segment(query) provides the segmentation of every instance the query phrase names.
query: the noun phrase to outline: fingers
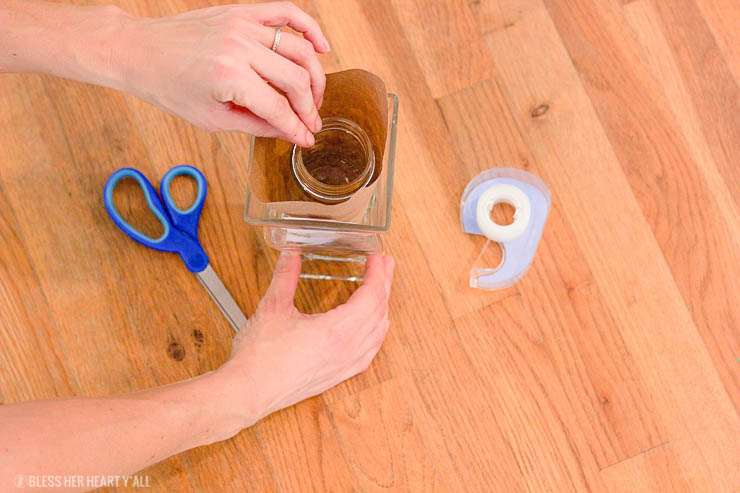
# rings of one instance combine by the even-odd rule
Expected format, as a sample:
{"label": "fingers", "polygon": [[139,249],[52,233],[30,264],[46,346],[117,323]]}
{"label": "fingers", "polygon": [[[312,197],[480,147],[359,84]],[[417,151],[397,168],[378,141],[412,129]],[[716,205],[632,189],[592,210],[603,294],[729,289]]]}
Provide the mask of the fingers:
{"label": "fingers", "polygon": [[[326,77],[322,66],[317,57],[311,42],[288,33],[283,33],[276,53],[290,60],[307,71],[310,77],[311,85],[311,90],[313,97],[315,106],[319,109],[326,85]],[[259,40],[261,44],[271,51],[272,44],[274,39],[274,29],[260,25],[260,31]]]}
{"label": "fingers", "polygon": [[390,295],[394,274],[395,264],[394,258],[390,255],[386,255],[384,257],[385,278],[386,283],[385,285],[388,298]]}
{"label": "fingers", "polygon": [[216,108],[213,113],[214,117],[213,121],[209,128],[212,131],[239,131],[261,137],[283,137],[283,134],[275,129],[266,121],[256,115],[248,109],[230,101],[226,103],[219,102],[220,107]]}
{"label": "fingers", "polygon": [[293,109],[306,127],[317,133],[321,127],[321,121],[312,92],[312,79],[307,70],[271,50],[260,45],[250,57],[251,66],[261,77],[267,80],[285,92]]}
{"label": "fingers", "polygon": [[384,341],[388,331],[390,323],[387,319],[385,322],[379,325],[373,336],[358,353],[358,357],[356,361],[344,371],[341,377],[342,381],[364,372],[367,371],[373,360],[377,355]]}
{"label": "fingers", "polygon": [[288,26],[304,35],[313,45],[316,51],[320,53],[327,53],[330,49],[329,44],[320,27],[316,20],[292,3],[290,2],[275,2],[273,3],[266,3],[255,6],[255,16],[257,21],[267,26],[276,27]]}
{"label": "fingers", "polygon": [[314,138],[312,133],[297,116],[291,107],[289,101],[272,88],[256,73],[252,69],[242,70],[234,83],[238,85],[227,91],[228,96],[223,96],[222,103],[230,100],[239,105],[247,108],[257,116],[263,119],[282,134],[283,138],[300,146],[307,147],[314,145]]}
{"label": "fingers", "polygon": [[346,303],[327,313],[335,317],[346,319],[366,320],[371,318],[384,317],[387,311],[387,306],[393,274],[393,261],[391,256],[369,255],[367,259],[365,270],[365,278],[362,286],[355,291]]}
{"label": "fingers", "polygon": [[280,256],[275,267],[271,283],[263,299],[263,306],[267,306],[272,309],[283,310],[294,307],[294,297],[301,270],[301,259],[299,254],[283,252]]}
{"label": "fingers", "polygon": [[315,316],[321,318],[322,326],[328,326],[336,348],[347,355],[338,381],[342,381],[366,370],[379,350],[386,336],[390,323],[388,319],[388,301],[393,277],[394,265],[392,257],[388,256],[371,255],[367,258],[364,284],[354,292],[346,303],[329,312]]}

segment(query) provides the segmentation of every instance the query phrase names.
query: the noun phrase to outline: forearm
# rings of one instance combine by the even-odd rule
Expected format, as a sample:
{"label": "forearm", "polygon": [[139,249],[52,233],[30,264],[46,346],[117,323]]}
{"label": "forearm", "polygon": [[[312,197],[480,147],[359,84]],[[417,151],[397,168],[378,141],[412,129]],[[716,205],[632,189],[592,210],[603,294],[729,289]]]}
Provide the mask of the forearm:
{"label": "forearm", "polygon": [[235,402],[229,385],[218,373],[214,372],[185,381],[139,392],[108,397],[47,400],[0,406],[0,492],[14,488],[13,479],[19,475],[123,475],[130,474],[182,451],[228,438],[255,421],[260,413],[251,413]]}
{"label": "forearm", "polygon": [[28,72],[45,73],[81,81],[120,89],[123,77],[118,73],[120,64],[114,58],[118,36],[126,19],[131,16],[113,6],[79,6],[23,0],[0,0],[0,72]]}

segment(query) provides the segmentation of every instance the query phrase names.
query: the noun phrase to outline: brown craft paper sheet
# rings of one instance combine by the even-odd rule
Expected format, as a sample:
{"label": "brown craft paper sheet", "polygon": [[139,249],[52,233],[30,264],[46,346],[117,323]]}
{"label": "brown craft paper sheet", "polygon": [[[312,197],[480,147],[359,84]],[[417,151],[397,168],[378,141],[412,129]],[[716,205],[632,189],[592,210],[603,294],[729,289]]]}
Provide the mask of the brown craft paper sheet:
{"label": "brown craft paper sheet", "polygon": [[307,197],[293,176],[291,164],[292,143],[274,138],[255,138],[252,161],[248,177],[248,185],[253,195],[262,202],[270,203],[272,208],[292,216],[330,219],[340,221],[359,221],[377,185],[379,175],[385,171],[383,165],[388,123],[388,100],[384,82],[374,74],[360,69],[352,69],[328,74],[323,104],[319,111],[321,118],[340,117],[354,121],[366,132],[370,139],[375,155],[376,168],[370,184],[356,193],[348,200],[339,204],[324,204],[316,202]]}

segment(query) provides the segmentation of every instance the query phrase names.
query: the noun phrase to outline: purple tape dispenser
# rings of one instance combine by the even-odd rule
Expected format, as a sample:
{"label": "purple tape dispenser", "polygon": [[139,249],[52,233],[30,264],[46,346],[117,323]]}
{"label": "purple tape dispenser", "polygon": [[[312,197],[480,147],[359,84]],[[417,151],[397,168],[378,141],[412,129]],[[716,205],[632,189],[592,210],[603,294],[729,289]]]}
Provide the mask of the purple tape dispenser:
{"label": "purple tape dispenser", "polygon": [[[512,168],[503,167],[487,170],[479,174],[467,185],[461,200],[461,224],[465,233],[485,236],[487,240],[481,252],[474,263],[470,273],[470,287],[492,290],[504,288],[518,281],[527,271],[535,254],[551,205],[551,197],[548,188],[540,178],[527,172]],[[508,225],[500,225],[491,220],[491,211],[496,203],[507,203],[515,209],[512,223]],[[480,266],[484,253],[492,241],[501,244],[502,260],[498,266]]]}

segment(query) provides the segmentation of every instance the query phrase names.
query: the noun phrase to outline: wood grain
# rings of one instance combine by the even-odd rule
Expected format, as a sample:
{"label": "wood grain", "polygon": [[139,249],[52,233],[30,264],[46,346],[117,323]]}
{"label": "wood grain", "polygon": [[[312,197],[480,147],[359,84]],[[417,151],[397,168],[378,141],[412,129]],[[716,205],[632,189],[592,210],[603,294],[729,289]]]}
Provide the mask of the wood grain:
{"label": "wood grain", "polygon": [[696,0],[696,4],[701,11],[701,15],[710,28],[716,41],[720,48],[723,56],[731,68],[736,81],[740,81],[740,33],[737,28],[740,23],[740,5],[736,2],[725,0]]}
{"label": "wood grain", "polygon": [[[633,358],[635,370],[653,399],[656,411],[669,438],[681,437],[676,446],[681,466],[691,471],[688,475],[697,484],[711,484],[714,491],[731,491],[736,478],[736,459],[722,451],[732,450],[725,433],[718,430],[717,424],[734,429],[738,426],[737,416],[707,349],[685,304],[670,268],[636,197],[649,197],[643,188],[633,191],[595,110],[588,96],[547,11],[542,8],[526,16],[509,29],[492,34],[487,40],[500,74],[503,92],[528,147],[537,161],[548,164],[541,171],[542,177],[559,196],[564,214],[571,226],[605,302]],[[682,439],[702,429],[703,440],[690,445]],[[532,109],[547,103],[550,108],[544,116],[533,118]],[[693,390],[700,387],[714,389],[699,397]],[[729,248],[721,254],[732,255],[733,249]],[[671,386],[666,385],[666,375],[670,375]],[[550,54],[546,59],[537,55],[544,52]],[[686,193],[674,188],[671,193]]]}
{"label": "wood grain", "polygon": [[[740,172],[738,172],[738,154],[740,154],[740,126],[737,119],[740,114],[740,88],[730,69],[728,61],[723,55],[709,27],[700,14],[694,1],[680,0],[673,2],[669,6],[664,2],[652,2],[663,33],[671,49],[671,53],[685,84],[688,94],[695,106],[700,124],[712,152],[716,164],[737,204],[740,204]],[[690,35],[691,43],[684,42]]]}
{"label": "wood grain", "polygon": [[686,479],[670,443],[665,443],[636,456],[612,466],[602,471],[604,482],[609,492],[614,493],[635,493],[661,491],[676,493],[696,493],[704,491],[700,488],[692,488]]}
{"label": "wood grain", "polygon": [[[740,264],[737,260],[738,241],[729,234],[724,214],[713,199],[714,194],[703,179],[691,157],[687,143],[669,110],[663,94],[640,55],[639,47],[624,18],[615,7],[613,16],[604,15],[609,9],[598,10],[593,3],[567,5],[563,2],[546,2],[555,24],[560,27],[561,35],[598,113],[618,159],[672,271],[682,295],[718,368],[721,377],[736,406],[740,406],[740,390],[735,357],[740,351],[740,340],[736,328],[740,326],[740,308],[726,294],[740,289]],[[737,143],[724,136],[723,147],[728,150]],[[574,18],[568,13],[575,8],[582,12],[582,16]],[[728,189],[732,193],[736,185],[725,176]],[[721,74],[715,79],[721,87],[725,82]],[[635,67],[627,71],[622,67]],[[711,138],[705,134],[711,146]]]}
{"label": "wood grain", "polygon": [[[381,3],[373,6],[373,10],[379,13],[383,11],[390,13],[394,12],[398,19],[398,25],[408,42],[408,52],[396,51],[403,56],[396,58],[400,63],[418,64],[424,76],[426,84],[433,97],[439,97],[493,76],[493,66],[472,14],[465,0],[392,0],[389,5]],[[398,32],[397,27],[392,24],[385,27],[386,32]]]}
{"label": "wood grain", "polygon": [[540,7],[540,0],[468,0],[468,3],[477,23],[480,33],[485,34],[512,26],[518,20],[527,12]]}
{"label": "wood grain", "polygon": [[419,491],[438,492],[451,491],[447,480],[436,467],[435,455],[415,424],[412,411],[406,400],[402,386],[393,379],[342,400],[334,403],[329,407],[330,418],[337,428],[339,438],[346,456],[351,457],[352,466],[362,491],[370,492],[385,491]]}
{"label": "wood grain", "polygon": [[572,411],[541,342],[543,338],[520,297],[515,296],[460,318],[455,323],[458,334],[480,380],[481,391],[490,396],[489,404],[515,456],[528,491],[551,491],[566,492],[603,490],[594,458],[585,444],[582,436],[573,436],[568,429],[579,429],[573,419]]}
{"label": "wood grain", "polygon": [[[400,100],[392,226],[383,241],[397,261],[389,336],[369,371],[319,396],[278,412],[228,441],[182,453],[146,470],[155,492],[465,491],[470,492],[735,492],[740,481],[739,396],[740,315],[733,296],[740,290],[740,222],[738,165],[738,6],[730,0],[549,0],[361,1],[300,0],[296,3],[318,19],[333,48],[320,58],[327,72],[359,67],[380,75]],[[135,166],[156,182],[174,164],[191,163],[204,170],[210,186],[200,236],[218,274],[248,316],[269,284],[277,254],[263,242],[261,231],[242,221],[250,137],[238,133],[208,134],[129,95],[43,76],[3,74],[0,78],[0,404],[65,395],[101,395],[161,385],[217,368],[228,356],[233,330],[176,255],[157,254],[126,239],[106,216],[100,194],[107,176],[121,166]],[[512,287],[492,293],[468,288],[468,272],[484,240],[461,232],[458,201],[466,183],[483,169],[508,165],[540,175],[552,191],[553,207],[529,274]],[[295,306],[306,312],[324,311],[348,298],[356,284],[300,281]],[[128,12],[153,17],[230,2],[225,0],[118,1]],[[133,218],[144,220],[133,189],[125,189],[119,199]],[[172,193],[185,199],[189,187],[176,183]]]}
{"label": "wood grain", "polygon": [[727,184],[717,167],[709,145],[701,127],[701,122],[692,99],[666,39],[662,32],[659,15],[649,2],[635,1],[624,9],[626,19],[633,30],[643,50],[644,57],[652,72],[653,77],[661,86],[668,104],[687,142],[689,152],[712,193],[713,197],[726,220],[726,225],[730,230],[730,237],[740,238],[740,209],[738,209],[736,197],[731,194]]}
{"label": "wood grain", "polygon": [[[3,260],[0,264],[0,338],[4,347],[13,347],[13,351],[0,351],[0,402],[7,403],[19,402],[40,397],[60,397],[74,394],[74,385],[66,371],[63,349],[56,340],[54,320],[43,292],[40,288],[37,275],[29,258],[12,208],[5,194],[4,186],[0,182],[0,251],[4,252]],[[17,331],[15,327],[25,327],[29,330]]]}

